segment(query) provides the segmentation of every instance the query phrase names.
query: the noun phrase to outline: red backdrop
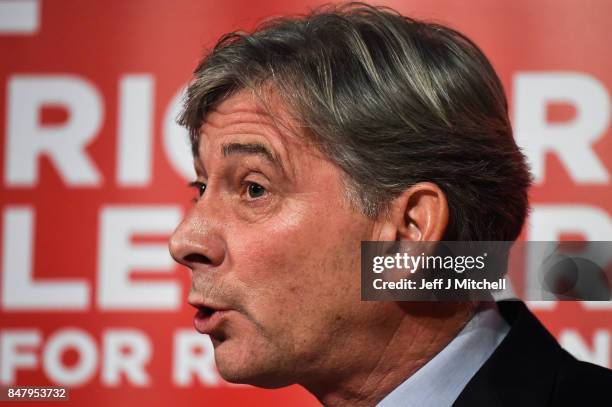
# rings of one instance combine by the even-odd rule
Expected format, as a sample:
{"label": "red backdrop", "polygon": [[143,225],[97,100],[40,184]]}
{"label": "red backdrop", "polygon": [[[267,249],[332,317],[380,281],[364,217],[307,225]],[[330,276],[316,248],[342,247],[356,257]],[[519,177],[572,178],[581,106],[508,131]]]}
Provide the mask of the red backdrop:
{"label": "red backdrop", "polygon": [[[0,144],[2,256],[0,304],[0,385],[69,385],[72,404],[101,405],[140,402],[155,405],[198,403],[233,405],[316,405],[316,400],[298,387],[270,391],[223,383],[216,372],[208,339],[195,333],[191,324],[193,310],[185,303],[190,274],[170,261],[165,242],[193,195],[187,188],[191,164],[182,130],[173,124],[179,93],[204,50],[226,31],[251,27],[264,16],[304,12],[322,3],[315,1],[107,1],[0,1]],[[537,180],[531,194],[533,210],[523,236],[529,240],[551,240],[564,237],[612,241],[610,94],[612,83],[609,21],[612,3],[603,1],[403,1],[380,2],[409,15],[448,23],[474,39],[491,59],[508,91],[516,140],[526,150]],[[530,305],[563,345],[580,358],[606,366],[611,365],[612,306],[608,303],[552,303]]]}

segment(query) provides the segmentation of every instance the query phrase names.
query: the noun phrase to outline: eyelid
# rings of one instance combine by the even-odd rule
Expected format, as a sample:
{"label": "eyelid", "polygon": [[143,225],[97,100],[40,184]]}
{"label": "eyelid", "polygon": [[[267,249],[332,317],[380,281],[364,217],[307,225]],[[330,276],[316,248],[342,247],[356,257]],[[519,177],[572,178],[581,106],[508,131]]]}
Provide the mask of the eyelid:
{"label": "eyelid", "polygon": [[244,174],[243,178],[245,178],[252,174],[258,175],[263,177],[267,180],[268,178],[264,171],[261,170],[257,168],[254,168],[249,166],[244,169],[246,169],[246,173]]}
{"label": "eyelid", "polygon": [[246,168],[246,169],[239,178],[241,183],[248,182],[253,182],[261,185],[267,189],[272,182],[270,178],[268,177],[266,173],[258,169],[252,168]]}
{"label": "eyelid", "polygon": [[188,187],[192,188],[196,188],[200,187],[207,184],[205,183],[207,182],[196,180],[188,183]]}
{"label": "eyelid", "polygon": [[203,196],[203,192],[202,189],[203,187],[205,192],[207,184],[205,181],[196,180],[188,183],[188,187],[196,189],[198,196],[198,198]]}

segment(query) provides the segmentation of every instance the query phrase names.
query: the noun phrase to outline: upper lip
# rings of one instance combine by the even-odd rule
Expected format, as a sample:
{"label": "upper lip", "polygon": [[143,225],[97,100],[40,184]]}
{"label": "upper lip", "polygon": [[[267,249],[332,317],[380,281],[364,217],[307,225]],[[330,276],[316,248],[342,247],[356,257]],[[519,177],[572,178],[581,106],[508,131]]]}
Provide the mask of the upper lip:
{"label": "upper lip", "polygon": [[188,303],[195,308],[199,310],[203,310],[211,312],[222,311],[229,310],[229,308],[215,303],[211,301],[203,301],[196,299],[188,298]]}

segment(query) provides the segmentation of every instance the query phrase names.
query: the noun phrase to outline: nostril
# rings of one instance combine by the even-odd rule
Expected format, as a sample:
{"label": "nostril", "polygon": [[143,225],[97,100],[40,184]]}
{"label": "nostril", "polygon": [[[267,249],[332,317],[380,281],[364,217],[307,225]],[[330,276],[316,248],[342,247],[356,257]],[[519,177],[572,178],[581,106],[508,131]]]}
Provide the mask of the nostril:
{"label": "nostril", "polygon": [[211,260],[207,257],[203,255],[196,253],[192,253],[184,257],[184,261],[189,264],[193,264],[197,263],[202,264],[211,264]]}

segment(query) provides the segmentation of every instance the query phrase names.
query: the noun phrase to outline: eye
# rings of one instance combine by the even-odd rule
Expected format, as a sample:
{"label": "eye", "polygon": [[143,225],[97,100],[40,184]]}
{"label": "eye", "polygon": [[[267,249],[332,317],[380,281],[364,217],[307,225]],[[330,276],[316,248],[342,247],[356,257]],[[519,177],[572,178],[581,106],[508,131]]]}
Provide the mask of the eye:
{"label": "eye", "polygon": [[[198,196],[198,198],[202,197],[206,189],[207,184],[199,181],[194,181],[190,183],[189,182],[189,187],[196,189]],[[194,199],[194,201],[196,200],[198,199]]]}
{"label": "eye", "polygon": [[266,194],[266,189],[262,186],[261,185],[254,182],[248,182],[247,185],[247,193],[249,198],[254,199],[260,198]]}

